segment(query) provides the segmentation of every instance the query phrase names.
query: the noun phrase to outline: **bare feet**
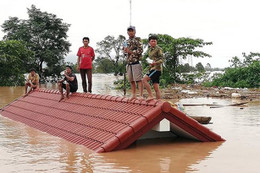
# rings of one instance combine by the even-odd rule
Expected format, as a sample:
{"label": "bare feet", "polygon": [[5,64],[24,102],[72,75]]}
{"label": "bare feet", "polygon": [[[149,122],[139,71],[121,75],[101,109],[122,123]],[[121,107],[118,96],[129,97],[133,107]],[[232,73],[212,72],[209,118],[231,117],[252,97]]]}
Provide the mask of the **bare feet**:
{"label": "bare feet", "polygon": [[24,97],[28,96],[28,93],[27,93],[22,96]]}
{"label": "bare feet", "polygon": [[62,96],[59,101],[59,102],[63,100],[64,98],[64,96]]}
{"label": "bare feet", "polygon": [[142,97],[138,97],[138,100],[142,101],[146,100]]}
{"label": "bare feet", "polygon": [[134,97],[132,97],[128,100],[131,101],[137,98],[133,96]]}
{"label": "bare feet", "polygon": [[71,92],[66,92],[66,98],[69,99],[70,95],[69,97],[70,93]]}
{"label": "bare feet", "polygon": [[148,101],[154,100],[154,98],[153,97],[149,97],[145,100]]}

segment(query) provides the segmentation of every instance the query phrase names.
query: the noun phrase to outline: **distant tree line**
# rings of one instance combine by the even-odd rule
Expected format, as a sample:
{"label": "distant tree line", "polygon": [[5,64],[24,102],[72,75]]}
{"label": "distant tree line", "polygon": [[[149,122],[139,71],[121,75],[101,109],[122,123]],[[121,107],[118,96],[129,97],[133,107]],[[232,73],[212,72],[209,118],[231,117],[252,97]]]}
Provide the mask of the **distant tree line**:
{"label": "distant tree line", "polygon": [[219,86],[223,87],[227,86],[237,88],[259,88],[260,86],[260,53],[256,53],[250,52],[249,56],[245,53],[242,53],[243,58],[241,59],[236,56],[232,58],[232,59],[228,61],[232,63],[230,67],[225,69],[225,73],[217,75],[212,81],[208,81],[204,83],[204,86]]}
{"label": "distant tree line", "polygon": [[[11,17],[1,25],[2,29],[5,34],[3,40],[0,41],[0,86],[20,85],[24,85],[24,75],[30,68],[34,67],[40,75],[42,80],[45,81],[47,77],[51,76],[55,78],[59,77],[66,64],[71,65],[76,72],[75,64],[65,62],[64,60],[69,51],[70,44],[67,40],[67,32],[70,26],[55,15],[46,12],[42,12],[33,5],[28,10],[29,19],[25,20],[21,20],[16,17]],[[162,77],[160,82],[163,87],[173,83],[194,83],[196,78],[202,78],[206,71],[215,70],[220,70],[211,68],[209,63],[204,67],[200,62],[193,67],[188,64],[183,64],[179,62],[188,58],[197,58],[212,57],[201,49],[205,46],[212,45],[212,42],[206,42],[201,39],[183,38],[175,38],[166,34],[156,34],[158,37],[158,45],[163,49],[165,60],[163,67]],[[234,57],[230,60],[231,66],[225,70],[224,75],[215,76],[212,81],[205,81],[204,86],[220,86],[243,87],[259,87],[260,80],[259,75],[259,53],[251,53],[247,56],[244,52],[242,61],[238,57]],[[93,71],[97,73],[113,73],[116,75],[121,75],[125,73],[125,56],[122,50],[122,44],[127,38],[121,35],[117,37],[108,35],[101,41],[97,43],[97,47],[95,51],[97,56],[94,62]],[[147,61],[148,55],[147,51],[149,46],[147,39],[143,39],[144,49],[142,63],[144,70],[144,74],[148,69],[148,65]],[[196,74],[187,74],[196,71]]]}

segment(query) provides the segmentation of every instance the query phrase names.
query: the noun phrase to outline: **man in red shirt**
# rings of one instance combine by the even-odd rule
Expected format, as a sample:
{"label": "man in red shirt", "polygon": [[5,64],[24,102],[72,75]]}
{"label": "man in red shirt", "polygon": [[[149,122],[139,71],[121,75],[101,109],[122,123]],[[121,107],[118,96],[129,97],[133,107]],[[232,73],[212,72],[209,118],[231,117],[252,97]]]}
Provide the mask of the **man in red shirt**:
{"label": "man in red shirt", "polygon": [[78,56],[77,63],[77,70],[80,71],[82,82],[83,91],[86,92],[87,92],[86,75],[87,73],[88,83],[88,92],[92,93],[92,62],[95,58],[95,54],[93,48],[88,45],[89,43],[89,38],[84,36],[83,41],[84,46],[79,48],[77,55]]}

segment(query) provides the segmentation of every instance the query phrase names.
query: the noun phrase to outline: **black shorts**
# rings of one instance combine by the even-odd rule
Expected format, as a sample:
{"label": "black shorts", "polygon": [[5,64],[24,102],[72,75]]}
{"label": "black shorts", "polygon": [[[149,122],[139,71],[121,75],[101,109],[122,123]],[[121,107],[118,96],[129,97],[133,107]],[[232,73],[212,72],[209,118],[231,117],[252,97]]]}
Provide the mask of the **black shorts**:
{"label": "black shorts", "polygon": [[[76,92],[78,88],[79,87],[75,86],[70,83],[69,84],[70,88],[70,92]],[[66,89],[66,84],[62,83],[62,88]]]}
{"label": "black shorts", "polygon": [[152,70],[148,73],[150,74],[145,74],[151,79],[152,83],[158,83],[159,84],[161,73],[161,71],[153,70]]}

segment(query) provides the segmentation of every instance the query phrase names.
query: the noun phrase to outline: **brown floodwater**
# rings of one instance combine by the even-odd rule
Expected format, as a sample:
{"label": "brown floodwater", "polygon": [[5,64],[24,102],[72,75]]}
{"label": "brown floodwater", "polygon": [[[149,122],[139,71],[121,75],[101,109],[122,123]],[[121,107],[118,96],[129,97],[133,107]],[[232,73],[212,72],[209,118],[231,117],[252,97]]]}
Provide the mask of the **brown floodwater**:
{"label": "brown floodwater", "polygon": [[[185,107],[185,111],[190,115],[199,116],[212,116],[211,124],[204,125],[224,138],[226,142],[208,142],[204,143],[181,139],[164,138],[160,139],[139,140],[128,148],[124,150],[106,153],[94,153],[83,146],[74,144],[57,137],[55,137],[15,121],[11,120],[0,115],[0,173],[10,173],[17,172],[21,173],[40,172],[56,173],[61,172],[73,172],[90,173],[94,172],[127,173],[181,173],[185,172],[214,173],[256,173],[260,172],[259,156],[260,156],[260,102],[252,101],[245,107],[226,106],[219,108],[211,108],[207,106],[201,106]],[[100,94],[122,95],[122,91],[117,91],[113,89],[112,84],[115,79],[113,75],[97,75],[95,74],[93,78],[93,93]],[[0,87],[0,108],[16,99],[22,95],[24,91],[24,87]],[[179,100],[179,104],[190,103],[215,103],[226,105],[236,102],[237,100],[226,99],[200,98]],[[48,84],[40,86],[55,89],[57,85]],[[83,88],[79,88],[80,93]]]}

